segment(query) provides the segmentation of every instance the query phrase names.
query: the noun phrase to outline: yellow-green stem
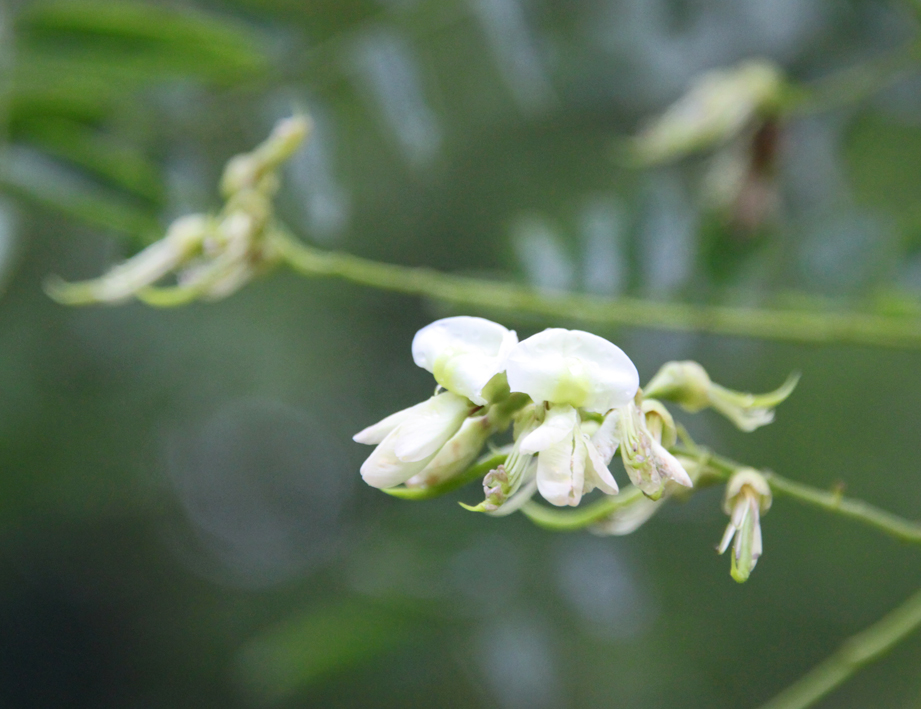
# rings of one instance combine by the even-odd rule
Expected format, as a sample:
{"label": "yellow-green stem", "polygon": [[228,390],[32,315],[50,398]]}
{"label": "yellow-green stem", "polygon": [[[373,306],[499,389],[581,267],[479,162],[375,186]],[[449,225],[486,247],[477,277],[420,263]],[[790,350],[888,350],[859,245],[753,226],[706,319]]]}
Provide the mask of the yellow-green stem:
{"label": "yellow-green stem", "polygon": [[485,311],[506,311],[534,313],[558,319],[681,331],[690,331],[808,343],[847,343],[921,349],[921,319],[855,313],[823,313],[811,311],[700,305],[670,302],[659,302],[627,297],[610,298],[556,291],[545,291],[515,284],[452,275],[427,268],[418,268],[378,262],[343,253],[323,250],[303,244],[285,232],[277,231],[272,234],[273,245],[284,261],[295,271],[308,276],[336,277],[370,287],[434,299]]}

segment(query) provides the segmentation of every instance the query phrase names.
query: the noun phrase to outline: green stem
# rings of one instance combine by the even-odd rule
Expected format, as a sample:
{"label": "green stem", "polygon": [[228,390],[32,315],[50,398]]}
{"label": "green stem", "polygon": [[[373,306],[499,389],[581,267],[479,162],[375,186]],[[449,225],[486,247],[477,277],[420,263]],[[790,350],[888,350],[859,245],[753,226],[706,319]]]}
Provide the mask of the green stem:
{"label": "green stem", "polygon": [[852,313],[822,313],[799,310],[779,310],[652,301],[634,298],[609,298],[556,291],[544,291],[514,284],[453,275],[432,270],[377,262],[340,252],[322,250],[303,244],[287,233],[275,231],[271,238],[280,256],[294,270],[306,276],[336,277],[358,284],[490,311],[497,310],[534,313],[559,319],[682,331],[691,331],[809,343],[847,343],[921,349],[921,320]]}
{"label": "green stem", "polygon": [[[863,523],[903,541],[921,545],[921,523],[905,519],[860,500],[845,497],[838,491],[824,490],[790,480],[769,471],[762,471],[776,496],[784,496]],[[557,531],[576,531],[596,523],[612,512],[631,503],[641,495],[639,490],[631,486],[616,496],[604,498],[582,508],[574,510],[550,508],[535,502],[530,502],[522,508],[522,512],[541,527]],[[743,465],[724,457],[716,455],[704,448],[679,446],[672,451],[682,457],[696,460],[701,466],[695,485],[695,489],[706,487],[726,480]]]}
{"label": "green stem", "polygon": [[644,495],[638,488],[631,486],[616,496],[609,496],[590,504],[572,511],[550,507],[531,501],[527,503],[521,508],[521,512],[538,526],[549,530],[562,532],[577,531],[600,521],[613,512],[632,503]]}
{"label": "green stem", "polygon": [[805,709],[835,689],[861,668],[877,660],[921,625],[921,591],[918,591],[900,606],[872,626],[847,640],[838,651],[767,703],[760,709]]}
{"label": "green stem", "polygon": [[861,102],[887,88],[904,76],[907,72],[917,69],[921,47],[918,42],[913,42],[891,53],[838,72],[827,78],[820,80],[796,90],[784,112],[792,116],[822,112]]}
{"label": "green stem", "polygon": [[770,472],[764,472],[765,476],[775,494],[779,496],[786,496],[799,501],[864,523],[903,541],[914,543],[921,543],[921,523],[910,521],[857,499],[847,498],[836,491],[823,490],[789,480]]}
{"label": "green stem", "polygon": [[382,492],[398,498],[418,501],[432,499],[453,491],[484,477],[488,473],[506,460],[506,454],[496,454],[470,467],[462,474],[432,486],[416,488],[403,486],[382,489]]}

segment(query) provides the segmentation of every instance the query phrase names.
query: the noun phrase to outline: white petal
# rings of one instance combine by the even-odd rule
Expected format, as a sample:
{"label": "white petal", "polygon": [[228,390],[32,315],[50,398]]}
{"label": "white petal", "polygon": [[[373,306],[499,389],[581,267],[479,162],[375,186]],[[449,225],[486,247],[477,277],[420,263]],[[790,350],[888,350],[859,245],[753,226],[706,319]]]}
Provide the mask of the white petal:
{"label": "white petal", "polygon": [[547,413],[544,422],[522,440],[518,450],[525,454],[533,454],[544,450],[566,439],[572,439],[573,431],[577,422],[577,412],[573,407],[565,405],[563,406],[552,406]]}
{"label": "white petal", "polygon": [[417,409],[427,402],[422,402],[406,409],[399,411],[372,425],[364,429],[353,436],[353,440],[359,443],[371,445],[380,443],[384,438]]}
{"label": "white petal", "polygon": [[481,318],[465,316],[457,316],[436,321],[418,331],[413,339],[412,350],[414,360],[417,365],[433,373],[438,383],[454,393],[465,396],[481,406],[487,403],[481,394],[483,388],[495,374],[503,370],[505,359],[517,343],[517,337],[515,333],[494,322]]}
{"label": "white petal", "polygon": [[656,466],[661,476],[672,480],[680,485],[687,487],[693,487],[693,483],[690,477],[678,460],[662,446],[654,441],[653,444],[653,454],[656,459]]}
{"label": "white petal", "polygon": [[619,422],[622,414],[618,409],[614,409],[605,416],[601,425],[591,438],[592,443],[607,466],[611,461],[620,444],[620,429]]}
{"label": "white petal", "polygon": [[550,503],[558,506],[577,505],[581,497],[581,488],[578,492],[573,489],[573,442],[571,438],[554,445],[542,451],[538,457],[537,484],[540,494]]}
{"label": "white petal", "polygon": [[731,521],[727,526],[722,539],[717,549],[718,553],[722,554],[726,551],[736,532],[736,527]]}
{"label": "white petal", "polygon": [[572,406],[603,414],[632,400],[638,388],[639,382],[638,372],[632,362],[621,349],[604,339],[586,332],[561,329],[548,329],[521,342],[508,357],[506,370],[511,391],[527,393],[535,402],[545,401]]}
{"label": "white petal", "polygon": [[433,397],[414,409],[411,415],[402,422],[393,433],[398,435],[393,449],[398,459],[404,462],[415,462],[428,457],[437,452],[457,431],[470,411],[470,404],[465,398],[449,392],[444,392]]}
{"label": "white petal", "polygon": [[590,439],[586,435],[583,439],[587,454],[587,459],[585,475],[584,493],[588,493],[593,489],[597,488],[608,494],[617,494],[618,487],[604,460]]}
{"label": "white petal", "polygon": [[480,452],[491,431],[486,416],[468,418],[464,420],[459,431],[447,441],[425,468],[416,476],[416,480],[408,481],[408,484],[431,486],[451,478],[467,469]]}
{"label": "white petal", "polygon": [[379,444],[360,468],[361,476],[369,486],[380,488],[388,488],[403,483],[423,470],[430,461],[434,455],[415,462],[405,462],[397,458],[393,447],[399,436],[399,430],[394,430]]}

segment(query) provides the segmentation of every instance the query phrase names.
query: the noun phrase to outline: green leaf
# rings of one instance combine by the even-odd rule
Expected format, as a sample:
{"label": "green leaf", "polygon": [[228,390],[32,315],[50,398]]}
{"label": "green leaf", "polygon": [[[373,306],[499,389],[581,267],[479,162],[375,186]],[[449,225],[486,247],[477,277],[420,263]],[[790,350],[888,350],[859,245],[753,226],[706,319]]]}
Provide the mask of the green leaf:
{"label": "green leaf", "polygon": [[97,72],[116,72],[122,77],[140,80],[164,78],[170,76],[196,76],[216,82],[230,82],[260,73],[267,68],[267,59],[255,32],[244,25],[213,15],[149,3],[121,0],[60,0],[56,2],[37,3],[25,9],[17,16],[16,29],[21,42],[29,50],[72,63],[71,74],[80,75]]}
{"label": "green leaf", "polygon": [[62,118],[46,118],[30,121],[19,131],[20,135],[53,156],[65,159],[96,174],[112,184],[157,204],[162,203],[164,190],[158,168],[137,150],[107,135],[78,122]]}
{"label": "green leaf", "polygon": [[34,151],[22,147],[12,146],[6,150],[0,163],[0,187],[21,198],[43,207],[55,210],[80,221],[129,234],[143,241],[149,236],[161,233],[161,227],[151,212],[101,187]]}

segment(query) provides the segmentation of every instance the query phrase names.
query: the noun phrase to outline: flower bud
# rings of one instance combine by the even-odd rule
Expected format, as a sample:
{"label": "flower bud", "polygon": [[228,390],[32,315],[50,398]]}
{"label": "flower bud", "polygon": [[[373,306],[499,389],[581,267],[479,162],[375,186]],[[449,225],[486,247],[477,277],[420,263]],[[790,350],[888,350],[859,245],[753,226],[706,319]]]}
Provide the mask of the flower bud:
{"label": "flower bud", "polygon": [[783,385],[774,391],[758,395],[731,390],[712,382],[703,367],[696,362],[686,361],[666,363],[644,389],[645,396],[674,401],[690,412],[696,412],[709,406],[715,409],[731,421],[741,430],[749,432],[772,422],[774,417],[773,409],[787,398],[795,388],[799,378],[799,374],[791,374]]}
{"label": "flower bud", "polygon": [[735,538],[731,560],[731,576],[739,583],[746,582],[762,553],[762,538],[759,518],[768,511],[771,505],[772,497],[770,486],[762,474],[751,468],[740,468],[727,483],[723,505],[724,511],[730,515],[730,522],[717,549],[721,555],[725,552],[731,541]]}
{"label": "flower bud", "polygon": [[252,152],[236,156],[227,163],[221,181],[221,192],[227,199],[235,194],[244,190],[254,190],[263,187],[268,190],[272,190],[272,185],[263,185],[262,181],[293,155],[309,134],[313,124],[307,116],[296,115],[278,122],[269,137]]}
{"label": "flower bud", "polygon": [[686,154],[728,141],[750,126],[757,117],[772,114],[779,104],[784,87],[783,75],[773,63],[763,60],[747,61],[734,68],[708,71],[697,78],[686,94],[675,103],[633,140],[632,150],[635,161],[643,165],[653,165],[682,157]]}

